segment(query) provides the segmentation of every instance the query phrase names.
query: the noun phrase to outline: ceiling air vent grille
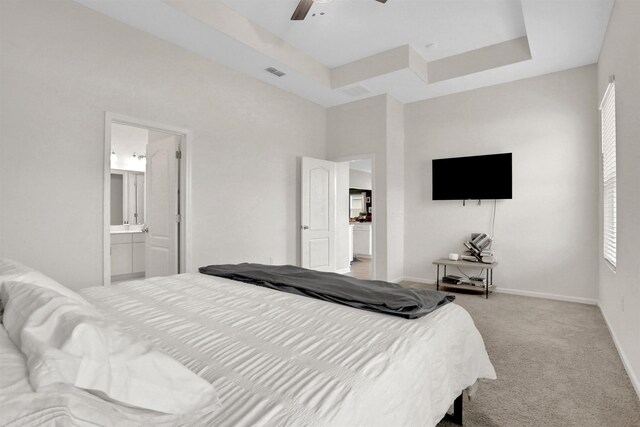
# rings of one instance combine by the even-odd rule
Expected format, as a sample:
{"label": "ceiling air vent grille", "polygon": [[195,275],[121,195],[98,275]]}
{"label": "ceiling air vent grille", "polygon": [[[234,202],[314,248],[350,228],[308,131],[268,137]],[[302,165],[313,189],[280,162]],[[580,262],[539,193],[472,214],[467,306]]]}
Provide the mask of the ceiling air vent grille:
{"label": "ceiling air vent grille", "polygon": [[342,92],[352,98],[354,98],[361,97],[366,95],[371,94],[371,91],[366,87],[362,85],[356,85],[358,86],[353,86],[342,90]]}
{"label": "ceiling air vent grille", "polygon": [[281,77],[285,75],[285,73],[273,67],[269,67],[264,70],[278,77]]}

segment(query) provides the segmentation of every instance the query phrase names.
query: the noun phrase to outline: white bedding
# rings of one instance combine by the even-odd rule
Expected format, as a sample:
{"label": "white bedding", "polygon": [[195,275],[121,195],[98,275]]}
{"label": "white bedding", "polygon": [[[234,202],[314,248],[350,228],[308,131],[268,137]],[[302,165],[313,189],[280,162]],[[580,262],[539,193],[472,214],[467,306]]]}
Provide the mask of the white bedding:
{"label": "white bedding", "polygon": [[5,395],[9,395],[23,393],[28,393],[32,390],[29,382],[25,356],[17,348],[10,339],[5,329],[0,324],[0,399]]}
{"label": "white bedding", "polygon": [[4,310],[0,327],[0,424],[4,426],[79,425],[137,425],[172,426],[193,423],[201,416],[216,410],[219,405],[213,385],[167,355],[152,348],[152,344],[137,340],[119,330],[82,297],[39,272],[11,260],[0,259],[0,299]]}
{"label": "white bedding", "polygon": [[124,407],[103,400],[83,390],[71,386],[60,384],[50,387],[47,391],[34,392],[30,384],[26,358],[11,340],[4,327],[0,324],[0,425],[5,426],[91,426],[142,426],[153,425],[157,427],[167,427],[176,425],[183,417]]}
{"label": "white bedding", "polygon": [[55,388],[62,383],[92,392],[118,404],[170,414],[192,414],[198,411],[214,411],[219,405],[215,391],[211,384],[162,352],[153,349],[150,343],[135,339],[108,322],[93,306],[76,295],[73,299],[54,290],[31,283],[4,281],[0,286],[0,296],[4,306],[3,325],[12,343],[25,356],[31,388],[38,392]]}
{"label": "white bedding", "polygon": [[449,304],[420,319],[410,320],[360,310],[219,278],[197,274],[185,274],[111,286],[85,289],[80,293],[111,321],[154,344],[214,385],[223,406],[218,411],[198,421],[198,425],[226,426],[289,425],[322,426],[433,426],[442,418],[457,395],[481,378],[495,378],[495,372],[490,362],[481,337],[468,313],[457,304]]}

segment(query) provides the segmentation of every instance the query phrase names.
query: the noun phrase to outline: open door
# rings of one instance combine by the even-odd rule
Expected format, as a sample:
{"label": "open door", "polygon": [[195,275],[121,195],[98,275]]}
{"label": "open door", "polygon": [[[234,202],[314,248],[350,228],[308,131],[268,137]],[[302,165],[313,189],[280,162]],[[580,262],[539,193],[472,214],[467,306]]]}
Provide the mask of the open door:
{"label": "open door", "polygon": [[157,141],[150,141],[147,146],[146,181],[146,209],[145,230],[148,234],[146,240],[146,277],[166,276],[179,273],[179,268],[179,193],[179,147],[180,136],[172,135],[167,138]]}
{"label": "open door", "polygon": [[322,271],[335,271],[335,256],[336,244],[335,240],[336,214],[336,163],[324,160],[303,157],[301,168],[301,185],[302,189],[301,206],[301,267]]}

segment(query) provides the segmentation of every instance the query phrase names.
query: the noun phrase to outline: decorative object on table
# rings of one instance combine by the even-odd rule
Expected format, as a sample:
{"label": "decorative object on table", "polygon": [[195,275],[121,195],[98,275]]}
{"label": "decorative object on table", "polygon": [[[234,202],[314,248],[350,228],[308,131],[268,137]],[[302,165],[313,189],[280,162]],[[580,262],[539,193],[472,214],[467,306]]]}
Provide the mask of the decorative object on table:
{"label": "decorative object on table", "polygon": [[448,257],[451,260],[455,261],[459,259],[459,255],[455,253],[450,253]]}
{"label": "decorative object on table", "polygon": [[480,255],[481,259],[479,260],[474,254],[473,256],[471,251],[466,251],[466,254],[461,256],[460,259],[463,260],[473,262],[480,262],[488,264],[495,263],[498,261],[497,257],[494,251],[482,251]]}
{"label": "decorative object on table", "polygon": [[481,254],[483,264],[484,263],[489,263],[489,264],[497,262],[497,258],[494,251],[490,250],[491,251],[483,251]]}
{"label": "decorative object on table", "polygon": [[472,239],[464,243],[464,245],[468,250],[468,257],[463,256],[461,259],[471,261],[470,257],[474,257],[477,262],[491,263],[495,262],[495,253],[489,249],[493,239],[484,233],[479,233],[477,234],[472,234]]}

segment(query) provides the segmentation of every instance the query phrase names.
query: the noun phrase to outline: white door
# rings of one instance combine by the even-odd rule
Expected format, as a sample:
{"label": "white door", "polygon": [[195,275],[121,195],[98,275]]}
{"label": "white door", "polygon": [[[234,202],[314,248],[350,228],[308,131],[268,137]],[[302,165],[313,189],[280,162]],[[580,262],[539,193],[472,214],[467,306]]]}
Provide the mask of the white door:
{"label": "white door", "polygon": [[179,149],[179,136],[173,136],[159,141],[149,142],[147,146],[146,169],[146,200],[145,207],[146,211],[145,226],[148,233],[146,240],[146,277],[164,276],[178,273],[179,199],[178,189],[179,185],[179,161],[176,154]]}
{"label": "white door", "polygon": [[335,271],[335,260],[336,190],[336,163],[328,161],[304,157],[302,157],[302,175],[301,184],[302,188],[301,207],[301,261],[302,267],[321,271]]}

